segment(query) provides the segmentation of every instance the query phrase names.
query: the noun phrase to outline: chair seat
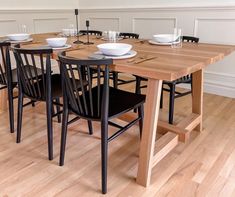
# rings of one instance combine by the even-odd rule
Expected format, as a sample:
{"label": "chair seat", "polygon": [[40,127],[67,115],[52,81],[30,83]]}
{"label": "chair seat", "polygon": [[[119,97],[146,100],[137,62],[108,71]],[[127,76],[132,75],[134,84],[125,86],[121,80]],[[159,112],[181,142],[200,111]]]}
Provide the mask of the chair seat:
{"label": "chair seat", "polygon": [[[61,80],[61,76],[58,74],[53,74],[55,75],[51,75],[51,91],[52,99],[62,97],[62,91]],[[36,91],[38,96],[37,100],[46,101],[46,91],[44,87],[44,83],[43,80],[39,80],[38,84],[37,82],[34,83],[35,91]],[[32,95],[28,95],[25,93],[29,98],[34,98],[35,96],[32,97]]]}
{"label": "chair seat", "polygon": [[[129,111],[140,106],[140,105],[144,103],[145,99],[144,95],[137,94],[125,91],[111,87],[109,87],[109,119],[119,116],[119,115]],[[86,100],[88,108],[88,116],[84,117],[85,118],[89,117],[94,117],[89,119],[94,120],[101,120],[100,111],[97,110],[102,108],[101,107],[101,102],[102,98],[98,104],[98,87],[93,87],[91,93],[92,91],[92,106],[94,115],[92,116],[91,116],[91,112],[90,103],[87,103],[90,101],[89,96],[89,92],[87,91],[85,95]],[[70,106],[70,108],[74,110],[74,112],[79,114],[77,111]],[[102,93],[103,89],[103,86],[101,86],[100,90]],[[80,96],[81,102],[83,102],[82,96]]]}

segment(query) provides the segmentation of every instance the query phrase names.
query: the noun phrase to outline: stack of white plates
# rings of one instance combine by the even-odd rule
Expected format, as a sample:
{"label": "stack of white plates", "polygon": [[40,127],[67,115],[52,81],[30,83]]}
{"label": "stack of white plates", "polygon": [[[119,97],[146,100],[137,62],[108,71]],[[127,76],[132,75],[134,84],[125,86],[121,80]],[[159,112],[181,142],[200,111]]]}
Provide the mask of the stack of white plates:
{"label": "stack of white plates", "polygon": [[33,40],[34,39],[30,38],[30,34],[24,33],[21,33],[17,34],[9,34],[5,36],[10,40],[11,43],[16,43],[29,42]]}
{"label": "stack of white plates", "polygon": [[95,54],[100,54],[105,55],[103,56],[107,58],[118,59],[124,59],[132,57],[134,57],[137,53],[136,51],[130,50],[132,49],[132,45],[123,43],[104,43],[106,44],[101,44],[96,47],[100,50]]}
{"label": "stack of white plates", "polygon": [[152,40],[149,40],[150,45],[151,44],[162,45],[164,46],[169,45],[171,45],[174,41],[175,43],[180,42],[180,41],[177,36],[176,36],[173,34],[156,34],[158,35],[153,35],[153,36]]}

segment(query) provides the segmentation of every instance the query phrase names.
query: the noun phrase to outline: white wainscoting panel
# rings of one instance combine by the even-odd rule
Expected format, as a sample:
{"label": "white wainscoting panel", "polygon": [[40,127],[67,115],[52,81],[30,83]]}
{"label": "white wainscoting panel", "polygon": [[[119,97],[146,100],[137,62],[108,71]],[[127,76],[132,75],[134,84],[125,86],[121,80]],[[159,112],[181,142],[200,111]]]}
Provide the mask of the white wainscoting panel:
{"label": "white wainscoting panel", "polygon": [[106,31],[110,30],[115,31],[119,31],[120,29],[120,18],[98,18],[92,17],[90,18],[89,18],[91,26],[90,29],[99,29],[101,31]]}
{"label": "white wainscoting panel", "polygon": [[[173,32],[173,28],[177,26],[177,22],[176,18],[160,18],[154,17],[156,18],[133,18],[133,32],[137,32],[139,33],[141,38],[150,38],[155,34],[166,34],[170,32],[174,33]],[[159,28],[160,27],[162,28]]]}
{"label": "white wainscoting panel", "polygon": [[0,36],[3,36],[7,34],[14,33],[18,33],[19,31],[19,27],[23,24],[27,26],[27,31],[30,33],[37,33],[52,32],[61,31],[62,28],[68,28],[70,23],[71,24],[75,24],[75,21],[74,10],[70,9],[56,9],[58,10],[50,9],[51,10],[47,9],[48,10],[42,9],[43,10],[38,9],[36,10],[0,10],[0,26],[1,24],[0,32]]}
{"label": "white wainscoting panel", "polygon": [[[219,6],[196,7],[180,7],[136,8],[108,8],[80,9],[80,20],[84,28],[84,20],[91,18],[92,23],[98,23],[91,26],[101,30],[107,30],[108,28],[105,23],[102,25],[102,20],[98,21],[92,19],[94,18],[103,18],[108,19],[119,18],[119,31],[124,32],[132,32],[139,33],[141,38],[151,38],[153,34],[160,33],[172,33],[174,27],[182,28],[183,34],[186,35],[198,36],[200,38],[200,42],[208,43],[229,44],[235,44],[235,6]],[[205,73],[205,92],[207,92],[235,98],[235,53],[234,53],[223,60],[207,67]]]}
{"label": "white wainscoting panel", "polygon": [[198,37],[199,37],[201,42],[215,43],[228,44],[235,44],[235,18],[197,18],[195,21],[195,32],[194,34]]}
{"label": "white wainscoting panel", "polygon": [[6,20],[0,20],[1,32],[2,35],[9,34],[11,32],[18,31],[17,21],[15,20],[10,20],[4,19]]}
{"label": "white wainscoting panel", "polygon": [[35,33],[52,32],[57,32],[61,31],[61,29],[65,28],[65,24],[68,24],[69,22],[69,18],[43,18],[39,19],[33,19],[34,27],[34,31]]}

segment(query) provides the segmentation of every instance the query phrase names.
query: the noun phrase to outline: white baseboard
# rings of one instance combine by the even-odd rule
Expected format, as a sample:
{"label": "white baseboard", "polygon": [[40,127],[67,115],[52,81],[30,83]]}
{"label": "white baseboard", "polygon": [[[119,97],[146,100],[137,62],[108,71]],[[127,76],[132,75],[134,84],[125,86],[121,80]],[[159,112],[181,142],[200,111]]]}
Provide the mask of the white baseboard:
{"label": "white baseboard", "polygon": [[[207,71],[205,71],[204,84],[204,92],[218,95],[233,98],[235,98],[235,76],[223,73],[219,73]],[[191,87],[187,84],[182,84],[178,86],[180,87],[188,89]]]}

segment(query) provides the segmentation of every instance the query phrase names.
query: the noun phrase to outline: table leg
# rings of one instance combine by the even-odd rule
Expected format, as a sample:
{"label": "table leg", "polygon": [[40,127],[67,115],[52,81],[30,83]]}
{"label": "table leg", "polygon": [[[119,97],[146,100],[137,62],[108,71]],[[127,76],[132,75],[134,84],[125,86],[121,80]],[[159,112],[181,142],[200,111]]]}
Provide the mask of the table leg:
{"label": "table leg", "polygon": [[139,163],[137,177],[137,183],[144,186],[148,186],[150,182],[152,168],[153,166],[153,161],[154,151],[156,136],[157,125],[159,112],[162,84],[162,80],[158,80],[150,79],[149,78],[147,88],[146,99],[144,115],[144,120],[142,137],[140,147],[139,159]]}
{"label": "table leg", "polygon": [[192,112],[201,116],[201,120],[199,124],[195,129],[195,130],[200,131],[202,131],[202,122],[203,104],[203,70],[199,70],[199,71],[193,73],[192,76],[192,108]]}
{"label": "table leg", "polygon": [[0,112],[5,111],[6,111],[8,107],[7,102],[8,100],[7,89],[2,89],[0,92]]}

